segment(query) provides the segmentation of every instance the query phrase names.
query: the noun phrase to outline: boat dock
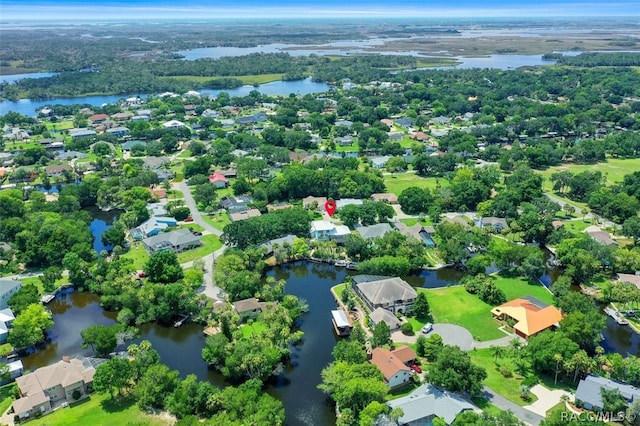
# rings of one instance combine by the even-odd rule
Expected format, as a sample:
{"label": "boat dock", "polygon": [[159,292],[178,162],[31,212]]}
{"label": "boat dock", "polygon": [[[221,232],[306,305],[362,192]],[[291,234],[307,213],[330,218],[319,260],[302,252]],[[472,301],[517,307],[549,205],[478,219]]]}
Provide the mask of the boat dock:
{"label": "boat dock", "polygon": [[607,307],[603,309],[605,313],[612,318],[620,325],[628,325],[629,323],[621,313],[617,310],[611,307]]}
{"label": "boat dock", "polygon": [[348,336],[351,332],[353,325],[349,316],[344,310],[340,309],[331,311],[332,319],[332,323],[335,331],[338,336]]}
{"label": "boat dock", "polygon": [[52,293],[44,294],[41,298],[40,300],[42,304],[47,304],[49,303],[56,298],[56,296],[60,291],[73,287],[73,284],[64,284],[55,289]]}
{"label": "boat dock", "polygon": [[187,315],[182,315],[180,319],[174,323],[174,327],[178,328],[179,327],[183,325],[188,319],[191,316]]}

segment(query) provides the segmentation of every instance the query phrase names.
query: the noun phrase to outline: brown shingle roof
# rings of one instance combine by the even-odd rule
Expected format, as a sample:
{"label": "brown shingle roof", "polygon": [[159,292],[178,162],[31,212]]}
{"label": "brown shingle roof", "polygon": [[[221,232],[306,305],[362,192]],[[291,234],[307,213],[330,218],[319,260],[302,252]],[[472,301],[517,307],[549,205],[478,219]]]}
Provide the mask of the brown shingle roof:
{"label": "brown shingle roof", "polygon": [[262,304],[255,298],[247,298],[249,299],[240,300],[232,303],[237,312],[239,313],[251,311],[258,309],[262,309]]}
{"label": "brown shingle roof", "polygon": [[372,353],[371,363],[373,363],[382,373],[386,380],[388,380],[400,371],[410,371],[410,369],[398,358],[389,350],[384,348],[375,348]]}
{"label": "brown shingle roof", "polygon": [[411,347],[407,346],[402,346],[392,351],[392,354],[397,357],[400,361],[406,364],[407,362],[415,360],[417,357],[416,353],[415,353]]}

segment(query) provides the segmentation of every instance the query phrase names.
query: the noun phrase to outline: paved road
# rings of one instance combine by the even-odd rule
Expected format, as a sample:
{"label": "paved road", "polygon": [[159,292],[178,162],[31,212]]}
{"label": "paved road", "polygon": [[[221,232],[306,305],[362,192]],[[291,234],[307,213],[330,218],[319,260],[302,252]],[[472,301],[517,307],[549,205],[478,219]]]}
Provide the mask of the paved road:
{"label": "paved road", "polygon": [[218,236],[222,236],[222,231],[221,231],[208,223],[203,219],[202,214],[198,211],[197,206],[193,197],[191,193],[190,189],[185,180],[183,180],[177,184],[177,188],[183,193],[186,206],[190,209],[192,217],[194,220],[194,222],[200,225],[205,229],[211,233]]}
{"label": "paved road", "polygon": [[539,425],[544,418],[544,417],[520,406],[510,401],[499,395],[489,388],[485,386],[482,396],[492,404],[501,409],[510,411],[517,417],[528,424],[535,426]]}
{"label": "paved road", "polygon": [[[213,299],[221,299],[221,289],[215,285],[213,277],[214,273],[215,260],[226,250],[227,246],[224,245],[212,254],[207,255],[201,259],[204,261],[204,285],[198,291]],[[183,194],[186,206],[190,209],[192,217],[196,223],[204,228],[206,232],[219,236],[223,235],[221,231],[208,223],[203,219],[202,215],[198,210],[189,187],[184,180],[175,185]],[[193,261],[180,265],[184,267],[192,267]]]}
{"label": "paved road", "polygon": [[[426,335],[439,334],[442,338],[444,344],[457,346],[466,351],[477,348],[487,348],[493,346],[509,346],[511,340],[518,337],[513,334],[509,334],[501,338],[493,340],[480,342],[474,340],[471,333],[465,328],[461,326],[450,324],[437,323],[433,325],[433,331]],[[418,332],[412,336],[405,335],[399,330],[392,332],[392,340],[395,342],[414,343],[422,332]]]}

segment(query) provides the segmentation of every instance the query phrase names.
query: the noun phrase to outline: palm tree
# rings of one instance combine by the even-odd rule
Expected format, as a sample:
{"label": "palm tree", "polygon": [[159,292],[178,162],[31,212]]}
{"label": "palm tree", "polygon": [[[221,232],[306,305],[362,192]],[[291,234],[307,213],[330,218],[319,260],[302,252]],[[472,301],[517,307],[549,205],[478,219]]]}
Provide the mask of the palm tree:
{"label": "palm tree", "polygon": [[494,361],[497,365],[498,359],[502,358],[505,354],[505,348],[501,346],[492,346],[490,347],[493,357],[494,357]]}
{"label": "palm tree", "polygon": [[560,366],[562,365],[563,358],[561,354],[557,353],[555,354],[554,355],[554,360],[556,361],[555,376],[554,381],[554,385],[558,384],[557,383],[557,380],[558,374],[560,370]]}

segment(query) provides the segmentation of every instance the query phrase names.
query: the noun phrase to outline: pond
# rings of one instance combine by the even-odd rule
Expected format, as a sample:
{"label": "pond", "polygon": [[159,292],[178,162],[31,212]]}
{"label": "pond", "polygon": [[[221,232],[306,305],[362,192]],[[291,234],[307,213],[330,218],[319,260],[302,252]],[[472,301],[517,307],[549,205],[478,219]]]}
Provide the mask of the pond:
{"label": "pond", "polygon": [[123,211],[118,209],[114,209],[107,211],[102,210],[96,206],[91,206],[83,209],[89,213],[93,219],[89,226],[92,234],[94,238],[93,247],[98,254],[102,251],[109,251],[114,247],[103,244],[101,237],[104,232],[112,226]]}

